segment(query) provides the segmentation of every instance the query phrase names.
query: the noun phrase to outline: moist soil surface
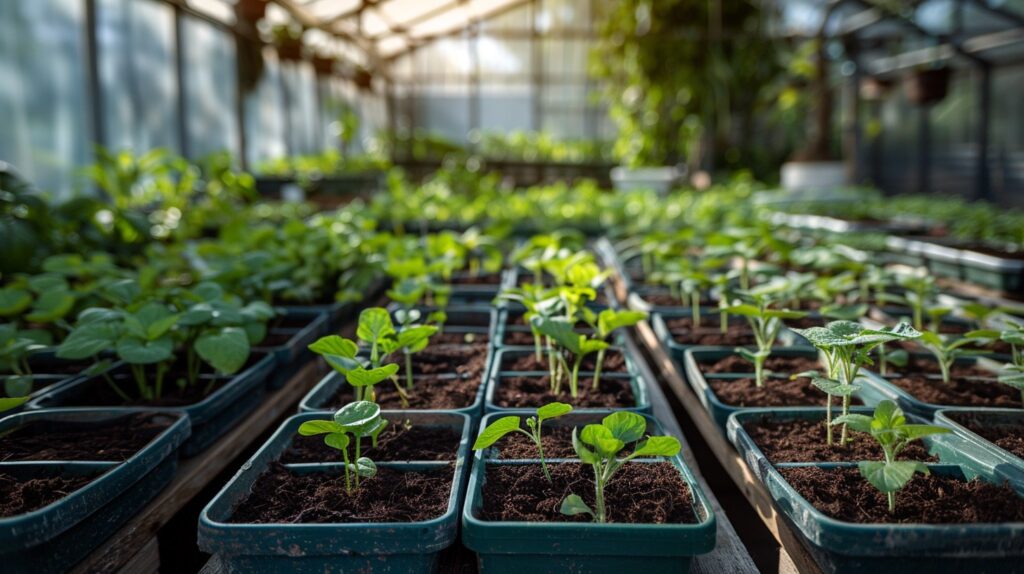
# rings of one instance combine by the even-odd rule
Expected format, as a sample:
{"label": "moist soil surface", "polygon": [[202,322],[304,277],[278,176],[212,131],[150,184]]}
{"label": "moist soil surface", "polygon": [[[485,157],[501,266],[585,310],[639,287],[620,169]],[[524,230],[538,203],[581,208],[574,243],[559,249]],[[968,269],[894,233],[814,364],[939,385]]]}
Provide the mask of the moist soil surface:
{"label": "moist soil surface", "polygon": [[102,425],[62,424],[32,422],[0,437],[0,461],[123,461],[132,456],[174,422],[168,416],[140,413]]}
{"label": "moist soil surface", "polygon": [[753,345],[757,342],[748,324],[742,321],[730,321],[725,334],[721,332],[717,315],[711,316],[702,318],[701,326],[694,328],[692,317],[680,317],[665,320],[666,325],[676,343],[683,345],[738,346]]}
{"label": "moist soil surface", "polygon": [[988,424],[967,413],[947,413],[947,416],[989,441],[1018,457],[1024,458],[1024,424]]}
{"label": "moist soil surface", "polygon": [[[590,515],[566,516],[558,511],[567,494],[578,494],[591,508],[595,508],[593,469],[577,463],[548,464],[552,477],[551,484],[547,481],[539,464],[515,465],[488,465],[482,493],[483,501],[480,518],[493,521],[563,522],[591,522]],[[692,494],[676,468],[668,462],[650,464],[632,463],[624,465],[606,486],[605,496],[609,522],[643,524],[680,524],[697,522],[692,503]]]}
{"label": "moist soil surface", "polygon": [[[562,427],[555,427],[543,426],[542,431],[542,442],[545,459],[562,458],[578,458],[572,446],[572,426]],[[520,433],[510,433],[498,441],[494,446],[498,451],[498,458],[506,460],[511,459],[538,459],[539,455],[537,447],[531,439]],[[628,447],[620,451],[620,458],[629,454],[633,450]],[[589,423],[581,422],[575,426],[581,429]],[[592,422],[597,423],[600,419],[596,419]],[[523,423],[524,430],[529,430]],[[647,434],[652,434],[649,429]]]}
{"label": "moist soil surface", "polygon": [[[384,409],[440,409],[444,410],[459,409],[471,406],[476,399],[481,383],[481,377],[445,377],[438,375],[428,375],[424,376],[414,376],[414,388],[410,391],[406,391],[408,406],[403,405],[402,399],[393,383],[385,381],[375,386],[376,402]],[[323,408],[328,409],[339,409],[355,400],[353,388],[344,382]],[[405,389],[405,379],[403,375],[398,379],[401,386]]]}
{"label": "moist soil surface", "polygon": [[430,337],[430,345],[461,345],[484,344],[489,342],[489,335],[485,333],[470,333],[444,332]]}
{"label": "moist soil surface", "polygon": [[[771,356],[766,359],[764,369],[780,375],[786,376],[810,370],[819,370],[823,369],[816,357]],[[731,354],[721,359],[713,362],[698,362],[701,372],[708,374],[733,373],[754,373],[755,369],[754,364],[750,361],[737,354]]]}
{"label": "moist soil surface", "polygon": [[379,467],[376,477],[361,480],[360,487],[346,494],[344,473],[293,473],[279,463],[274,463],[254,482],[250,494],[235,509],[229,521],[233,523],[278,523],[301,524],[324,523],[419,522],[439,517],[446,512],[453,481],[452,467],[437,470],[404,472],[391,468]]}
{"label": "moist soil surface", "polygon": [[[823,412],[821,420],[758,421],[746,423],[743,427],[772,463],[795,462],[856,462],[868,460],[884,460],[884,454],[877,442],[865,433],[849,431],[848,438],[853,440],[842,447],[838,446],[841,433],[841,426],[833,426],[833,436],[834,444],[830,446],[826,444],[827,436]],[[910,444],[897,458],[901,460],[912,460],[938,462],[936,458],[929,455],[922,444],[916,442]],[[838,416],[842,411],[837,409],[832,416]]]}
{"label": "moist soil surface", "polygon": [[[461,436],[456,429],[418,425],[407,428],[403,426],[401,420],[392,420],[378,438],[378,442],[375,448],[369,440],[364,440],[361,449],[361,456],[366,456],[377,462],[422,460],[443,461],[455,459]],[[322,436],[308,436],[296,435],[290,446],[281,457],[281,463],[301,463],[344,462],[341,452],[325,444]],[[355,460],[354,444],[349,449],[350,460]]]}
{"label": "moist soil surface", "polygon": [[[500,370],[505,371],[539,371],[546,372],[550,369],[546,352],[539,361],[533,353],[520,355],[503,355]],[[602,373],[617,372],[628,372],[624,353],[617,351],[608,351],[605,356],[602,366]],[[596,354],[591,354],[584,357],[580,367],[580,372],[590,372],[596,368]],[[570,358],[569,365],[573,364]]]}
{"label": "moist soil surface", "polygon": [[925,476],[918,474],[896,495],[896,509],[894,515],[888,512],[886,496],[865,480],[857,468],[824,469],[816,467],[779,468],[786,481],[817,509],[829,516],[846,522],[863,523],[917,523],[940,524],[1024,522],[1024,498],[1019,497],[1009,486],[999,486],[979,480],[966,481],[953,477],[935,475]]}
{"label": "moist soil surface", "polygon": [[[650,292],[639,295],[641,299],[653,306],[670,307],[689,307],[691,302],[688,296],[684,300],[679,297],[674,296],[667,292]],[[716,306],[716,302],[704,299],[699,302],[702,307]]]}
{"label": "moist soil surface", "polygon": [[1022,408],[1021,392],[994,379],[960,378],[956,375],[952,376],[949,383],[944,383],[941,378],[936,376],[930,377],[923,375],[911,375],[889,379],[889,382],[904,390],[922,402],[939,405],[976,406]]}
{"label": "moist soil surface", "polygon": [[[757,387],[755,379],[751,377],[736,379],[706,379],[707,383],[720,401],[728,405],[738,407],[779,407],[802,406],[824,406],[828,395],[812,385],[810,378],[802,377],[796,379],[767,377],[762,387]],[[851,405],[861,405],[862,401],[855,396],[851,398]],[[833,399],[833,405],[839,405],[839,399]]]}
{"label": "moist soil surface", "polygon": [[564,402],[579,408],[628,408],[636,406],[636,399],[631,388],[629,379],[602,376],[597,391],[592,389],[593,378],[580,376],[578,383],[578,395],[575,399],[570,396],[567,380],[564,384],[560,394],[556,395],[552,393],[547,375],[541,376],[516,376],[499,378],[494,394],[494,401],[497,406],[508,408],[535,408],[554,401]]}
{"label": "moist soil surface", "polygon": [[0,472],[0,517],[7,517],[21,515],[42,508],[67,496],[80,489],[94,480],[99,476],[80,476],[52,477],[25,479],[6,473]]}

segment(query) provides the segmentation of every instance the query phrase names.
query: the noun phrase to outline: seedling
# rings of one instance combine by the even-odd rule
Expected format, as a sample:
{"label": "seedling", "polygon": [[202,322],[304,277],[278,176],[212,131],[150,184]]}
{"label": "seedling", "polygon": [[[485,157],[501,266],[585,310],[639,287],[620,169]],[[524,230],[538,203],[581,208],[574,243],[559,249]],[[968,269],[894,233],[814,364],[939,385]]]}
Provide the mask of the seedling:
{"label": "seedling", "polygon": [[913,327],[918,330],[924,329],[923,321],[925,310],[931,303],[937,294],[937,288],[933,277],[929,275],[905,275],[897,279],[898,284],[906,290],[902,299],[911,308],[913,317]]}
{"label": "seedling", "polygon": [[[613,332],[621,328],[633,326],[648,317],[648,313],[643,311],[605,309],[598,314],[595,323],[593,319],[593,312],[585,313],[590,324],[594,327],[596,338],[607,342]],[[607,348],[597,351],[596,363],[592,386],[595,390],[599,388],[599,382]]]}
{"label": "seedling", "polygon": [[573,358],[571,372],[563,353],[553,349],[551,356],[560,366],[560,370],[556,370],[556,378],[552,379],[552,392],[557,395],[561,392],[562,377],[559,373],[569,372],[570,395],[575,399],[578,395],[578,380],[580,367],[586,355],[607,349],[610,345],[605,341],[595,338],[591,338],[575,332],[571,323],[562,319],[550,319],[537,316],[532,319],[531,324],[542,334],[548,337],[557,346],[571,354]]}
{"label": "seedling", "polygon": [[977,355],[983,351],[975,349],[966,349],[965,347],[980,341],[979,337],[961,337],[944,335],[931,331],[923,331],[920,337],[922,345],[932,353],[940,367],[943,383],[949,384],[951,377],[951,368],[958,359]]}
{"label": "seedling", "polygon": [[[575,427],[572,436],[574,450],[582,462],[592,466],[595,477],[595,509],[591,509],[579,495],[571,494],[563,500],[560,512],[567,515],[589,514],[598,523],[607,523],[607,511],[604,493],[607,485],[621,467],[631,460],[642,457],[672,457],[679,453],[681,446],[676,438],[669,436],[650,436],[642,440],[646,431],[646,421],[642,415],[626,411],[619,411],[605,417],[600,424],[587,424],[580,433]],[[629,443],[636,443],[632,453],[620,460],[617,456]]]}
{"label": "seedling", "polygon": [[749,293],[752,303],[744,303],[731,306],[725,309],[730,313],[746,317],[754,333],[757,349],[753,351],[742,347],[734,350],[740,355],[754,363],[756,387],[762,387],[764,382],[764,363],[770,355],[776,339],[783,325],[783,320],[802,318],[808,314],[805,312],[770,309],[772,302],[768,294],[756,290]]}
{"label": "seedling", "polygon": [[540,315],[547,316],[552,316],[561,302],[554,289],[548,289],[539,284],[527,284],[520,287],[505,288],[497,297],[498,301],[513,301],[521,304],[527,309],[522,316],[530,326],[534,341],[535,357],[540,362],[542,355],[541,333],[532,325],[532,317]]}
{"label": "seedling", "polygon": [[911,442],[931,435],[949,433],[949,429],[932,425],[920,424],[908,424],[902,410],[892,400],[883,400],[877,406],[872,417],[859,414],[844,414],[832,423],[847,426],[855,431],[869,434],[879,443],[884,453],[884,461],[864,461],[858,463],[859,470],[864,478],[887,497],[889,514],[895,513],[896,493],[912,479],[915,473],[929,474],[928,466],[918,461],[897,461],[897,457]]}
{"label": "seedling", "polygon": [[477,438],[473,446],[473,450],[482,450],[490,447],[503,437],[512,432],[519,432],[527,436],[537,447],[543,472],[549,483],[553,480],[546,464],[542,441],[542,423],[569,413],[573,410],[571,405],[559,402],[553,402],[538,408],[535,415],[526,419],[526,424],[531,430],[527,431],[521,428],[521,419],[517,416],[508,416],[500,418],[486,427]]}
{"label": "seedling", "polygon": [[[832,445],[833,437],[831,416],[833,395],[842,397],[842,416],[849,414],[851,395],[861,387],[855,383],[863,366],[872,364],[870,352],[879,345],[887,342],[919,338],[921,334],[907,323],[900,323],[892,328],[870,329],[859,323],[848,321],[834,321],[823,327],[814,327],[806,329],[793,329],[796,333],[804,337],[824,355],[828,376],[823,376],[815,371],[796,374],[792,378],[803,376],[811,377],[813,384],[827,394],[826,413],[827,445]],[[843,424],[841,433],[840,446],[847,443],[847,425]]]}
{"label": "seedling", "polygon": [[[352,489],[360,487],[360,478],[371,478],[376,475],[377,469],[376,464],[370,459],[361,455],[361,446],[363,438],[370,438],[372,446],[376,446],[378,437],[388,424],[388,420],[382,419],[379,405],[368,401],[357,401],[347,405],[335,413],[332,420],[313,420],[302,423],[297,432],[303,436],[314,436],[323,434],[325,444],[342,452],[344,464],[346,494],[352,495]],[[354,441],[354,462],[350,462],[348,448]]]}
{"label": "seedling", "polygon": [[1016,325],[1008,329],[1000,332],[992,331],[977,331],[966,334],[969,337],[976,336],[997,338],[1011,346],[1011,362],[1003,366],[998,377],[999,382],[1021,391],[1022,404],[1024,404],[1024,351],[1024,327]]}
{"label": "seedling", "polygon": [[[0,372],[11,373],[4,378],[4,389],[7,400],[10,404],[7,409],[13,408],[23,403],[32,391],[33,383],[33,377],[28,358],[34,352],[45,348],[51,341],[47,331],[28,329],[20,331],[14,323],[0,324]],[[0,412],[4,411],[4,403],[0,401]]]}

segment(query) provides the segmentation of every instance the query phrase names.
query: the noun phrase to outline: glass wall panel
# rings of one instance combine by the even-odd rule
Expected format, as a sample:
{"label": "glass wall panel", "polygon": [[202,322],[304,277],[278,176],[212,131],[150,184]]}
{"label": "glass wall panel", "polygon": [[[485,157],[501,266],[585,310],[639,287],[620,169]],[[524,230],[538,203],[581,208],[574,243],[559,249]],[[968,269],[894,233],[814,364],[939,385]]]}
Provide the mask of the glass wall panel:
{"label": "glass wall panel", "polygon": [[91,160],[90,102],[86,85],[83,28],[83,3],[77,0],[0,1],[0,77],[5,79],[0,86],[0,161],[9,163],[41,189],[63,195],[71,193],[77,169]]}
{"label": "glass wall panel", "polygon": [[238,117],[236,111],[237,84],[235,62],[235,45],[231,35],[207,22],[190,17],[183,17],[183,46],[188,144],[186,148],[191,158],[200,158],[211,153],[226,150],[236,155],[239,150]]}
{"label": "glass wall panel", "polygon": [[285,131],[284,104],[281,76],[281,66],[273,49],[267,47],[263,52],[264,59],[263,72],[256,89],[244,95],[245,128],[247,160],[250,166],[256,166],[262,161],[283,156],[288,153]]}

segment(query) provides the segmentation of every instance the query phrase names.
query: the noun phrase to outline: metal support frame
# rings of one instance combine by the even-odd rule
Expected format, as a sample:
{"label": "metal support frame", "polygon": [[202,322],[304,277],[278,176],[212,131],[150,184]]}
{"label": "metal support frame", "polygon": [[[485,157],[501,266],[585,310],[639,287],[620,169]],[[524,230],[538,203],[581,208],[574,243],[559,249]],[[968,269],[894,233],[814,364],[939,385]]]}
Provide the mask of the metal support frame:
{"label": "metal support frame", "polygon": [[188,138],[187,113],[187,90],[186,79],[184,70],[185,66],[183,52],[184,42],[183,19],[180,6],[173,3],[174,33],[174,46],[175,54],[174,63],[177,86],[177,125],[180,154],[184,157],[189,157],[190,149]]}

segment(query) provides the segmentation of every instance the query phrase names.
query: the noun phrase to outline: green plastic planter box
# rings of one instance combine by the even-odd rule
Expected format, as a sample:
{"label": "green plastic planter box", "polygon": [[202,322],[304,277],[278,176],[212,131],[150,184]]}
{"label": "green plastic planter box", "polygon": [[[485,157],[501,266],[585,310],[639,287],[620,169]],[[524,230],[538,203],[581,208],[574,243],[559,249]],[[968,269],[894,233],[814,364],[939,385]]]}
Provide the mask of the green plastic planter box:
{"label": "green plastic planter box", "polygon": [[[191,457],[202,452],[217,440],[236,422],[256,408],[263,399],[266,388],[265,384],[275,365],[274,357],[266,354],[256,355],[256,359],[249,367],[233,376],[228,383],[223,385],[198,402],[180,407],[158,407],[150,410],[182,412],[189,416],[192,433],[181,449],[182,456]],[[50,391],[26,404],[26,410],[57,408],[87,408],[80,405],[87,402],[94,389],[107,384],[101,375],[75,381]],[[111,371],[113,377],[127,376],[127,366],[123,365]],[[215,375],[201,375],[201,384]]]}
{"label": "green plastic planter box", "polygon": [[[683,365],[686,380],[705,408],[710,414],[721,431],[725,433],[729,417],[732,413],[749,409],[751,407],[739,407],[721,402],[708,383],[709,379],[727,380],[729,379],[754,378],[753,363],[749,373],[726,373],[704,374],[698,365],[706,362],[720,360],[735,353],[735,348],[729,347],[696,346],[684,352]],[[818,357],[818,351],[812,347],[780,347],[773,349],[772,356],[802,357]],[[772,410],[783,412],[804,407],[773,407]],[[821,403],[823,406],[827,395],[822,393]],[[862,390],[854,395],[860,398]]]}
{"label": "green plastic planter box", "polygon": [[[527,355],[535,352],[533,347],[514,346],[501,348],[495,351],[487,378],[484,399],[484,413],[498,412],[508,414],[533,412],[539,404],[534,407],[504,407],[496,404],[495,398],[502,379],[510,377],[541,377],[547,375],[548,371],[503,371],[501,366],[504,358]],[[627,372],[602,372],[601,379],[628,379],[635,399],[635,405],[620,410],[625,410],[649,414],[651,406],[647,390],[647,382],[640,376],[632,358],[626,353]],[[575,412],[599,412],[608,410],[603,408],[581,408],[575,408]],[[582,371],[578,374],[581,380],[593,375],[592,371]],[[565,386],[563,401],[571,403],[567,386]],[[609,350],[615,350],[625,353],[625,349],[620,347],[610,347]]]}
{"label": "green plastic planter box", "polygon": [[[1024,460],[979,435],[956,420],[956,416],[969,416],[984,425],[1015,424],[1024,424],[1024,410],[1016,409],[981,409],[960,407],[937,410],[934,418],[935,423],[953,428],[958,438],[952,441],[947,434],[935,438],[944,455],[943,460],[966,465],[978,470],[983,476],[991,480],[1007,480],[1024,485]],[[957,448],[966,442],[967,448]]]}
{"label": "green plastic planter box", "polygon": [[[346,382],[344,376],[337,372],[330,372],[299,402],[298,410],[300,413],[313,412],[321,412],[329,409],[328,405],[331,399]],[[418,412],[455,413],[467,415],[476,422],[483,414],[482,404],[487,377],[486,368],[475,399],[469,406],[460,409],[444,410],[413,410],[408,412]],[[440,376],[453,379],[460,376],[454,373]]]}
{"label": "green plastic planter box", "polygon": [[[488,304],[471,304],[467,303],[457,304],[453,303],[442,309],[435,307],[421,306],[417,307],[424,319],[431,313],[440,309],[447,315],[443,328],[444,333],[472,334],[482,336],[487,336],[491,341],[497,320],[498,310]],[[392,315],[393,321],[398,322],[393,315],[402,308],[393,302],[388,308]]]}
{"label": "green plastic planter box", "polygon": [[[426,413],[411,411],[383,411],[383,416],[392,421],[410,419],[415,424],[446,426],[462,430],[462,440],[454,463],[433,461],[377,462],[378,466],[410,471],[451,468],[454,478],[447,511],[436,519],[414,523],[261,524],[238,524],[228,522],[236,506],[246,497],[257,478],[286,451],[302,422],[328,417],[330,413],[306,413],[290,417],[203,510],[199,518],[198,543],[200,550],[218,555],[228,572],[267,573],[290,572],[364,572],[403,573],[436,571],[439,553],[456,542],[459,510],[465,486],[466,456],[469,445],[470,419],[464,415],[451,413]],[[342,473],[342,465],[338,463],[284,465],[295,472],[312,473]]]}
{"label": "green plastic planter box", "polygon": [[329,315],[326,311],[297,308],[291,308],[285,311],[285,317],[305,322],[304,326],[296,328],[276,328],[270,330],[269,335],[288,336],[287,341],[283,344],[271,347],[257,346],[255,350],[265,352],[272,356],[275,363],[273,373],[267,379],[268,390],[276,390],[282,388],[287,381],[295,374],[296,370],[313,357],[313,353],[309,351],[308,346],[327,333]]}
{"label": "green plastic planter box", "polygon": [[[164,413],[172,424],[126,461],[50,461],[0,462],[0,472],[22,477],[97,476],[92,482],[49,505],[21,515],[0,518],[0,561],[8,572],[65,572],[103,543],[165,487],[172,480],[177,464],[179,446],[189,437],[189,418],[180,413]],[[10,431],[30,422],[45,422],[51,429],[65,426],[88,427],[145,411],[141,409],[110,408],[73,410],[61,409],[20,413],[0,419],[0,433]]]}
{"label": "green plastic planter box", "polygon": [[[516,347],[521,345],[509,344],[504,341],[506,334],[513,332],[518,332],[532,334],[530,326],[515,324],[511,321],[522,316],[525,311],[523,306],[516,304],[509,304],[500,306],[497,311],[495,327],[492,332],[491,340],[493,346],[500,348],[509,347]],[[594,330],[587,328],[577,328],[576,331],[582,334],[592,335]],[[609,307],[602,305],[587,305],[596,312],[598,312]]]}
{"label": "green plastic planter box", "polygon": [[[689,308],[680,308],[673,311],[652,312],[650,320],[652,328],[661,344],[667,349],[671,357],[678,362],[683,362],[685,351],[701,345],[682,344],[676,341],[665,320],[683,317],[691,317],[692,313]],[[702,326],[709,328],[717,328],[719,324],[719,310],[715,307],[701,307]],[[776,340],[779,346],[792,346],[796,344],[797,336],[791,331],[783,326]],[[741,317],[730,317],[730,321],[740,321],[746,326],[746,321]]]}
{"label": "green plastic planter box", "polygon": [[[477,553],[481,573],[487,574],[521,574],[525,572],[621,573],[641,571],[652,574],[687,572],[693,556],[711,551],[715,545],[715,518],[711,507],[692,474],[679,456],[669,459],[678,469],[693,494],[693,507],[699,522],[692,524],[623,524],[512,522],[485,521],[479,517],[482,506],[482,490],[488,465],[510,465],[539,464],[539,460],[493,460],[486,457],[484,452],[476,452],[462,517],[462,541],[465,546]],[[550,459],[548,464],[563,464],[576,461],[572,459]],[[628,464],[650,464],[658,461],[638,459]],[[655,420],[648,417],[648,427],[660,429]],[[544,426],[553,425],[561,419],[554,419]],[[601,415],[583,415],[598,420]],[[503,415],[496,413],[488,417],[493,418]]]}
{"label": "green plastic planter box", "polygon": [[[462,284],[455,282],[450,285],[450,303],[455,304],[477,304],[490,305],[501,290],[508,285],[509,275],[508,270],[501,270],[498,283],[487,284],[474,284],[468,283]],[[472,276],[467,272],[458,272],[453,275],[453,281]]]}
{"label": "green plastic planter box", "polygon": [[[930,420],[939,409],[955,407],[955,405],[941,405],[923,402],[901,388],[891,383],[876,373],[869,371],[862,371],[862,379],[866,382],[859,394],[866,405],[875,405],[879,402],[886,399],[895,401],[906,411]],[[978,358],[965,358],[957,361],[957,364],[970,364],[978,361]],[[937,379],[935,384],[942,384],[941,379]],[[918,355],[927,356],[927,354],[914,353]],[[990,410],[984,407],[978,407],[985,410]]]}

